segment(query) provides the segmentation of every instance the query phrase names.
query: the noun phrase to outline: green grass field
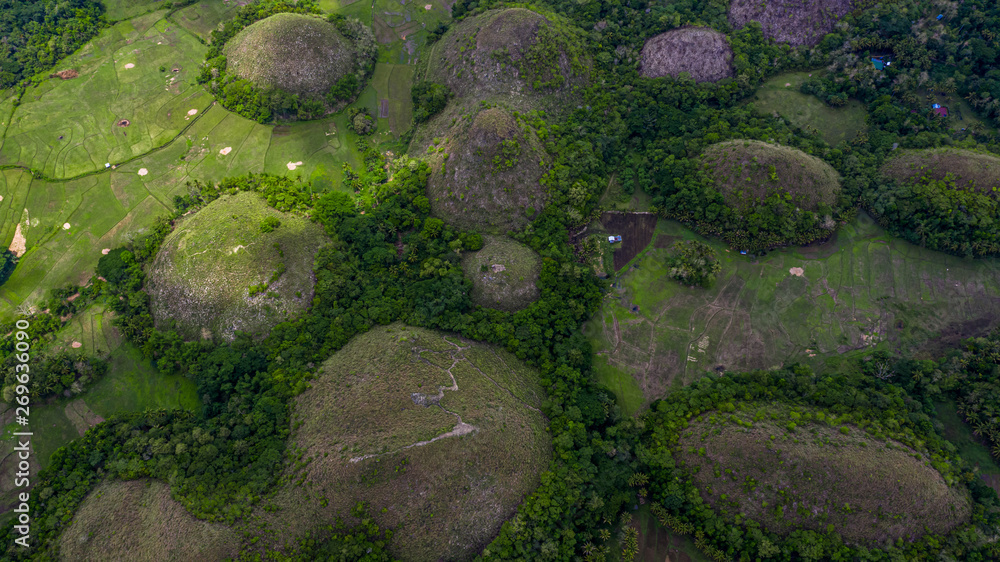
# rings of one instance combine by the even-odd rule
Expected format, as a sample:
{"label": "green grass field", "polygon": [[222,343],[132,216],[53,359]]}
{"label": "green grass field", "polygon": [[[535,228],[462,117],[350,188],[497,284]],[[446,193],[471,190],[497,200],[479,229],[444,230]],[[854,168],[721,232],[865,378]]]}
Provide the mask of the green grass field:
{"label": "green grass field", "polygon": [[241,0],[213,0],[199,2],[180,9],[171,16],[174,21],[192,33],[207,41],[211,40],[211,31],[215,30],[220,24],[233,18],[240,7],[248,3]]}
{"label": "green grass field", "polygon": [[957,447],[959,456],[968,463],[977,469],[984,481],[1000,493],[1000,468],[985,442],[973,434],[971,427],[962,420],[958,413],[954,402],[949,401],[935,403],[937,417],[936,422],[940,422],[943,436]]}
{"label": "green grass field", "polygon": [[764,114],[778,113],[793,125],[808,131],[818,132],[825,141],[832,146],[842,141],[850,141],[865,129],[866,110],[860,102],[851,99],[844,107],[833,108],[814,96],[804,94],[799,91],[801,85],[813,73],[805,72],[781,73],[762,84],[752,99],[755,107]]}
{"label": "green grass field", "polygon": [[162,7],[164,0],[103,0],[101,3],[106,9],[105,15],[109,22],[116,22],[133,18],[144,14]]}
{"label": "green grass field", "polygon": [[980,333],[993,324],[1000,313],[998,277],[999,262],[991,259],[970,261],[926,250],[892,238],[863,213],[852,223],[842,227],[834,240],[822,245],[778,250],[754,261],[713,240],[707,241],[717,250],[723,268],[713,289],[687,288],[668,279],[664,259],[669,250],[655,248],[661,242],[697,237],[675,222],[660,221],[653,243],[620,278],[620,285],[607,296],[600,311],[584,327],[595,348],[598,379],[618,393],[626,410],[631,412],[668,392],[673,385],[687,384],[707,370],[742,370],[802,362],[821,368],[845,354],[863,354],[877,347],[928,358],[966,337]]}
{"label": "green grass field", "polygon": [[191,110],[204,111],[211,102],[211,96],[202,88],[192,84],[206,49],[191,36],[164,19],[161,11],[116,24],[57,66],[56,70],[75,69],[80,77],[67,80],[52,78],[28,89],[9,126],[0,155],[0,164],[16,164],[36,169],[51,178],[71,178],[105,168],[106,163],[119,164],[170,142],[193,119],[188,115]]}
{"label": "green grass field", "polygon": [[433,331],[393,324],[356,337],[323,365],[311,388],[296,399],[291,444],[309,463],[301,474],[291,469],[273,499],[277,512],[264,505],[256,515],[269,541],[285,542],[345,514],[358,500],[365,500],[379,526],[396,528],[391,544],[392,554],[402,560],[471,560],[498,531],[527,493],[534,489],[552,454],[540,407],[543,391],[537,382],[537,374],[506,351]]}
{"label": "green grass field", "polygon": [[[656,518],[650,511],[649,504],[645,503],[639,506],[638,510],[634,511],[629,524],[638,530],[638,542],[639,550],[634,559],[638,562],[711,562],[711,559],[696,548],[694,542],[690,537],[675,534],[669,529],[660,525]],[[611,540],[607,543],[608,549],[606,562],[620,562],[622,547],[617,535],[613,535]]]}

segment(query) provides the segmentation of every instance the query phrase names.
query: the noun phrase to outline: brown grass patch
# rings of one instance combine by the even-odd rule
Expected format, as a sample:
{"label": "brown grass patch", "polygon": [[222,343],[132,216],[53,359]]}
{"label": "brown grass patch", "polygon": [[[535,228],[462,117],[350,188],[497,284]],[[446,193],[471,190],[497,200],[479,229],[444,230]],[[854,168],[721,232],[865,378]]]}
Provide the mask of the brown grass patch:
{"label": "brown grass patch", "polygon": [[434,214],[463,229],[500,233],[523,227],[547,201],[547,193],[540,183],[546,155],[532,128],[515,118],[504,108],[479,109],[473,116],[461,118],[448,130],[448,135],[440,144],[429,146],[431,170],[427,191]]}
{"label": "brown grass patch", "polygon": [[696,82],[713,82],[733,76],[732,59],[732,51],[726,39],[725,35],[710,28],[698,27],[689,27],[672,30],[652,37],[645,44],[642,51],[641,74],[648,77],[677,76],[683,72],[688,72]]}
{"label": "brown grass patch", "polygon": [[103,562],[114,560],[134,562],[163,562],[181,560],[222,560],[236,555],[239,550],[240,539],[238,533],[228,527],[199,520],[185,510],[180,503],[171,498],[168,484],[158,481],[138,480],[105,482],[92,491],[79,507],[70,525],[62,534],[59,540],[60,553],[63,560]]}
{"label": "brown grass patch", "polygon": [[733,140],[707,146],[701,157],[701,161],[730,206],[739,208],[745,205],[747,196],[762,200],[775,190],[791,194],[802,208],[815,212],[821,202],[831,207],[835,205],[841,189],[838,174],[831,166],[820,159],[793,148],[751,140]]}
{"label": "brown grass patch", "polygon": [[404,560],[470,560],[486,546],[524,498],[539,484],[539,474],[551,459],[551,445],[539,407],[543,392],[537,382],[537,373],[503,350],[440,333],[396,324],[357,336],[323,365],[311,388],[296,399],[293,444],[311,461],[301,474],[289,474],[289,480],[303,478],[302,487],[291,483],[280,489],[272,502],[282,509],[274,514],[262,509],[260,516],[276,533],[278,544],[342,517],[358,501],[370,502],[370,512],[380,525],[398,528],[391,541],[392,554]]}
{"label": "brown grass patch", "polygon": [[903,150],[884,164],[882,171],[885,175],[907,183],[918,181],[922,178],[942,180],[950,173],[955,179],[956,188],[973,189],[996,197],[1000,188],[1000,157],[991,153],[979,152],[969,150],[948,148],[921,150]]}
{"label": "brown grass patch", "polygon": [[[751,428],[740,427],[724,421],[715,423],[695,420],[679,440],[680,459],[695,471],[694,477],[703,498],[717,510],[724,509],[730,519],[737,514],[753,519],[770,531],[783,535],[798,529],[810,529],[825,533],[830,526],[850,543],[884,546],[899,539],[913,540],[927,533],[945,534],[970,518],[970,504],[966,492],[960,488],[948,486],[940,474],[930,466],[930,458],[894,441],[871,438],[854,426],[845,434],[828,425],[804,424],[792,432],[769,422],[755,422]],[[705,451],[703,456],[696,452],[700,447]]]}
{"label": "brown grass patch", "polygon": [[609,235],[618,235],[622,237],[622,241],[614,244],[614,268],[616,272],[627,265],[630,261],[650,244],[657,222],[657,215],[650,213],[635,213],[605,212],[601,217],[601,224],[607,231]]}
{"label": "brown grass patch", "polygon": [[50,75],[50,78],[55,78],[57,77],[63,80],[73,79],[78,77],[79,73],[75,70],[71,69],[66,69],[68,70],[63,70]]}
{"label": "brown grass patch", "polygon": [[778,42],[784,42],[794,45],[812,45],[817,43],[831,30],[838,19],[851,11],[851,0],[732,0],[729,13],[729,20],[732,26],[737,29],[741,28],[751,21],[757,21],[761,23],[764,35]]}

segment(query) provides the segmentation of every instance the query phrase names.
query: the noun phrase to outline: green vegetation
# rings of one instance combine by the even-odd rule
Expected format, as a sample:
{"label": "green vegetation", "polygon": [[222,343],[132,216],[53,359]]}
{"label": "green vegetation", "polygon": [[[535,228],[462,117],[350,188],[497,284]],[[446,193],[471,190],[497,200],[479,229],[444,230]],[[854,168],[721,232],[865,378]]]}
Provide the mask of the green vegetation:
{"label": "green vegetation", "polygon": [[180,503],[171,498],[169,486],[159,481],[132,480],[108,482],[98,485],[80,505],[67,529],[59,539],[60,555],[73,560],[120,560],[147,561],[182,558],[186,559],[219,560],[233,557],[238,553],[240,538],[236,531],[219,524],[198,520],[188,513]]}
{"label": "green vegetation", "polygon": [[782,73],[764,82],[757,90],[753,98],[755,108],[768,115],[777,113],[797,128],[820,135],[830,146],[837,146],[841,141],[850,142],[866,129],[865,123],[866,113],[864,106],[856,100],[849,99],[845,92],[824,101],[817,96],[821,93],[806,86],[816,79],[810,77],[820,71]]}
{"label": "green vegetation", "polygon": [[444,109],[451,94],[447,86],[426,81],[417,83],[413,85],[411,95],[414,108],[413,120],[417,125],[427,120]]}
{"label": "green vegetation", "polygon": [[851,0],[819,0],[811,2],[800,2],[796,0],[771,0],[764,2],[753,0],[733,0],[729,8],[729,21],[734,28],[742,28],[752,21],[761,24],[765,36],[777,42],[786,42],[792,45],[814,45],[832,31],[838,19],[852,10]]}
{"label": "green vegetation", "polygon": [[528,247],[502,236],[487,236],[483,237],[484,242],[482,248],[463,257],[462,266],[466,276],[473,281],[471,297],[474,304],[512,312],[527,307],[539,297],[539,290],[537,284],[540,267],[540,259],[536,253]]}
{"label": "green vegetation", "polygon": [[715,250],[710,246],[696,240],[688,240],[681,242],[676,242],[672,248],[678,253],[670,257],[671,265],[669,273],[670,277],[686,285],[693,286],[711,287],[722,267],[718,260]]}
{"label": "green vegetation", "polygon": [[[362,499],[377,508],[371,515],[381,526],[400,529],[389,541],[390,551],[401,560],[431,560],[443,555],[451,559],[471,559],[477,547],[493,536],[526,494],[537,486],[539,474],[547,465],[551,448],[539,408],[542,391],[535,372],[505,351],[423,329],[394,324],[359,335],[323,364],[310,389],[296,399],[292,442],[303,458],[311,459],[300,474],[292,470],[287,485],[274,496],[274,514],[260,516],[279,532],[279,541],[298,536],[319,521],[328,521]],[[311,495],[325,501],[302,502],[302,489],[293,483],[301,480]],[[417,485],[423,494],[409,493]]]}
{"label": "green vegetation", "polygon": [[715,82],[722,79],[732,77],[732,51],[727,42],[725,35],[708,28],[689,27],[670,31],[650,38],[644,45],[642,51],[641,75],[652,78],[666,76],[679,77],[681,73],[686,73],[697,82]]}
{"label": "green vegetation", "polygon": [[[214,337],[231,340],[237,332],[245,332],[258,337],[267,333],[271,327],[303,310],[312,299],[311,267],[316,253],[325,241],[319,228],[296,216],[270,209],[259,195],[244,192],[231,196],[225,195],[178,223],[174,230],[164,241],[159,253],[148,269],[150,302],[157,327],[176,326],[177,331],[187,339]],[[268,225],[269,230],[263,232],[262,224]]]}
{"label": "green vegetation", "polygon": [[77,49],[95,35],[105,23],[101,4],[87,0],[3,0],[0,4],[0,36],[4,37],[0,51],[0,91],[7,89],[24,79],[51,68],[56,62]]}
{"label": "green vegetation", "polygon": [[833,368],[825,363],[848,353],[869,353],[876,348],[930,359],[968,336],[980,335],[1000,314],[990,297],[1000,291],[996,283],[997,261],[971,262],[923,249],[893,238],[864,215],[842,228],[831,242],[822,245],[776,251],[752,262],[718,241],[708,242],[718,254],[722,268],[712,289],[689,289],[669,280],[672,241],[694,236],[676,223],[661,221],[652,247],[636,262],[637,268],[624,274],[600,311],[585,328],[598,356],[602,381],[623,381],[607,387],[624,390],[621,398],[632,404],[640,390],[646,404],[696,380],[704,371],[739,371],[804,361],[818,370]]}

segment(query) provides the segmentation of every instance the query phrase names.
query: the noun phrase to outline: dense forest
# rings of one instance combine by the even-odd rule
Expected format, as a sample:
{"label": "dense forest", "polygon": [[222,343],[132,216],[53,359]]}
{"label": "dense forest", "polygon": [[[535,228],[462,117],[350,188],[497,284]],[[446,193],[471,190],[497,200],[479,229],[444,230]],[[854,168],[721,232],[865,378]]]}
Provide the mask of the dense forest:
{"label": "dense forest", "polygon": [[1,0],[0,5],[0,48],[0,89],[11,87],[21,80],[52,68],[59,60],[70,54],[92,38],[104,25],[104,8],[100,3],[88,0]]}

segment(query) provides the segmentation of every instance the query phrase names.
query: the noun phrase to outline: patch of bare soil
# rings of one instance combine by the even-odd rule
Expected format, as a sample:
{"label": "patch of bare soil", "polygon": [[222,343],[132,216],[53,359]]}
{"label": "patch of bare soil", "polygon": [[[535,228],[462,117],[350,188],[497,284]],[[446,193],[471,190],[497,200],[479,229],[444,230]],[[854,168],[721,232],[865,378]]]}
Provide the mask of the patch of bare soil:
{"label": "patch of bare soil", "polygon": [[8,249],[18,257],[20,257],[26,252],[26,239],[22,231],[22,226],[20,221],[16,226],[15,232],[11,243]]}
{"label": "patch of bare soil", "polygon": [[622,236],[622,242],[615,244],[620,247],[614,252],[614,267],[617,272],[626,265],[640,252],[650,244],[656,226],[657,216],[651,213],[635,213],[607,212],[601,216],[601,223],[610,235],[618,235]]}
{"label": "patch of bare soil", "polygon": [[696,27],[688,27],[669,31],[653,37],[647,41],[642,50],[641,69],[642,75],[648,77],[678,76],[685,71],[697,82],[713,82],[733,76],[732,59],[732,51],[726,39],[725,35],[710,28]]}
{"label": "patch of bare soil", "polygon": [[130,125],[130,121],[127,119],[121,119],[115,124],[119,127],[127,127]]}
{"label": "patch of bare soil", "polygon": [[55,78],[57,77],[63,80],[66,80],[76,78],[80,75],[78,73],[76,70],[69,69],[63,70],[50,75],[50,78]]}
{"label": "patch of bare soil", "polygon": [[742,28],[752,21],[760,22],[765,36],[778,42],[784,42],[794,45],[814,45],[833,29],[834,24],[851,10],[852,0],[732,0],[729,12],[729,23],[736,29]]}

